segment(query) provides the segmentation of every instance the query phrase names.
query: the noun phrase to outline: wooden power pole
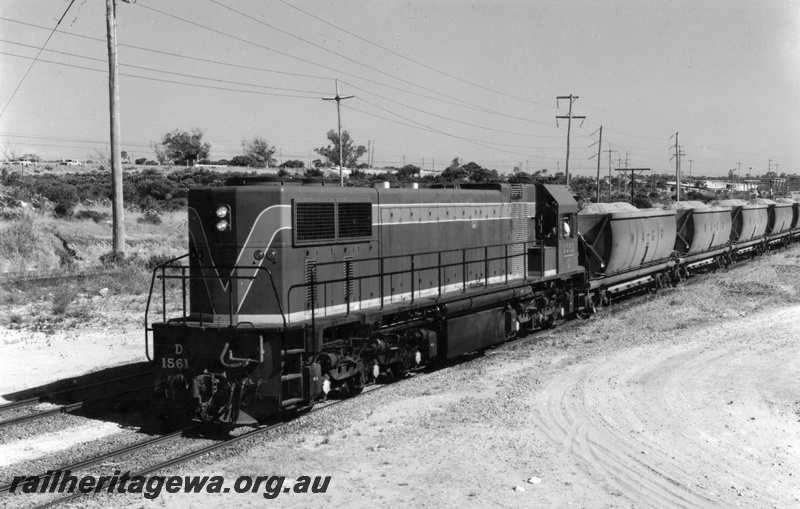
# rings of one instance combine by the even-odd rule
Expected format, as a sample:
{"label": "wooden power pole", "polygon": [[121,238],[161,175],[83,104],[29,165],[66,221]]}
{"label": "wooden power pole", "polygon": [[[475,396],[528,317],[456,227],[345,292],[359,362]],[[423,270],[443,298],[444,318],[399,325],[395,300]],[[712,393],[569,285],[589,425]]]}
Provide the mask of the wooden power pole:
{"label": "wooden power pole", "polygon": [[569,106],[568,115],[564,116],[556,116],[557,122],[558,124],[558,119],[568,119],[567,145],[566,150],[566,163],[565,167],[566,185],[569,186],[570,182],[569,166],[570,146],[571,122],[573,118],[584,120],[586,116],[573,116],[572,111],[572,103],[579,98],[578,96],[571,95],[567,96],[557,96],[557,102],[560,100],[569,100]]}
{"label": "wooden power pole", "polygon": [[616,169],[616,171],[623,171],[621,172],[630,171],[631,173],[631,203],[633,204],[634,199],[635,195],[635,172],[651,171],[651,168],[626,168],[622,169]]}
{"label": "wooden power pole", "polygon": [[109,97],[110,119],[110,153],[112,172],[112,248],[115,253],[124,254],[125,243],[123,197],[123,183],[120,146],[119,93],[117,85],[118,79],[118,69],[116,47],[116,0],[106,0],[107,16],[106,15],[109,71]]}
{"label": "wooden power pole", "polygon": [[323,100],[335,100],[337,105],[338,132],[339,140],[339,165],[340,187],[343,187],[343,167],[344,163],[343,158],[343,144],[341,126],[340,101],[344,99],[354,98],[354,95],[344,96],[343,97],[339,95],[338,80],[335,80],[336,86],[336,95],[332,98],[323,98]]}
{"label": "wooden power pole", "polygon": [[[598,150],[597,157],[597,183],[596,202],[600,203],[601,194],[600,173],[601,162],[602,144],[602,133],[603,127],[600,125],[599,132]],[[610,186],[610,180],[609,183]]]}

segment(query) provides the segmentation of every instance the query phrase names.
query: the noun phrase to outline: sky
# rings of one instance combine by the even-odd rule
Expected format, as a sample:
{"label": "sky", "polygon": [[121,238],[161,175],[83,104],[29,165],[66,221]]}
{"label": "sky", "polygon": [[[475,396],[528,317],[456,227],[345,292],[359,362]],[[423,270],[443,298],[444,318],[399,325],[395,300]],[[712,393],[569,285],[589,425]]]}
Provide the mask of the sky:
{"label": "sky", "polygon": [[[737,168],[741,174],[800,173],[800,4],[794,0],[647,0],[418,0],[340,0],[333,2],[290,0],[118,0],[117,11],[121,146],[133,158],[156,159],[152,146],[173,130],[203,129],[214,160],[242,154],[242,141],[260,135],[276,148],[277,161],[319,159],[312,149],[330,145],[325,133],[337,127],[336,102],[321,100],[337,95],[354,97],[341,100],[341,123],[357,144],[374,148],[374,166],[416,165],[429,170],[444,170],[455,157],[507,174],[516,166],[525,171],[563,171],[567,161],[568,121],[570,101],[574,117],[569,134],[571,174],[595,176],[599,149],[602,175],[623,167],[649,168],[658,173],[674,172],[676,138],[684,174],[722,176]],[[0,148],[19,154],[32,152],[47,160],[95,158],[109,149],[108,57],[105,0],[2,0],[0,6]]]}

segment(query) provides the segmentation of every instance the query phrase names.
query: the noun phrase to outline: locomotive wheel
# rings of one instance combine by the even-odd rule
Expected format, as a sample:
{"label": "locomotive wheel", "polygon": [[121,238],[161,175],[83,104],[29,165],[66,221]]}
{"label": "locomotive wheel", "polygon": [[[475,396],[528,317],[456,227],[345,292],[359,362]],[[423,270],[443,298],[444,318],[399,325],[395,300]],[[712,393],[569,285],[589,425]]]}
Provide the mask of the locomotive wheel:
{"label": "locomotive wheel", "polygon": [[348,390],[350,396],[356,396],[362,393],[364,386],[355,379],[357,377],[351,377],[347,382]]}

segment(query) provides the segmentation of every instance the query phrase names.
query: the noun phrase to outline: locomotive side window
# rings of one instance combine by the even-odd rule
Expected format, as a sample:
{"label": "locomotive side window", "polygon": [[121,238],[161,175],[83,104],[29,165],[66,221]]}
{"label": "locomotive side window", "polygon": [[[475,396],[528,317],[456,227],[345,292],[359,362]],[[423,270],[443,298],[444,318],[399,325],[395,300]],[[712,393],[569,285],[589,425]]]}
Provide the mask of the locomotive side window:
{"label": "locomotive side window", "polygon": [[565,214],[562,218],[562,228],[561,232],[564,239],[572,237],[571,218],[570,214]]}
{"label": "locomotive side window", "polygon": [[322,241],[335,241],[335,224],[334,203],[316,202],[296,203],[296,237],[298,242],[306,243],[310,243]]}
{"label": "locomotive side window", "polygon": [[361,240],[370,240],[372,236],[372,202],[295,202],[295,242],[302,245],[360,241]]}
{"label": "locomotive side window", "polygon": [[372,205],[370,202],[362,203],[353,203],[341,202],[337,204],[338,206],[338,238],[343,239],[352,239],[369,238],[372,234]]}

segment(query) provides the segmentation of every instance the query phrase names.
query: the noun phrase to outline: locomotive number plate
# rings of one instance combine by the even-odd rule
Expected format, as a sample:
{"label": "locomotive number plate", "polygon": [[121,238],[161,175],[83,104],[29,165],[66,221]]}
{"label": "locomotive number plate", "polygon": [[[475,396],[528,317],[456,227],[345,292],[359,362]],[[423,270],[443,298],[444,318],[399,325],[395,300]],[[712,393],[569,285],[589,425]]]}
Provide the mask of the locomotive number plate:
{"label": "locomotive number plate", "polygon": [[187,368],[188,370],[189,364],[188,359],[178,358],[166,358],[162,357],[162,368],[175,368],[182,369]]}

